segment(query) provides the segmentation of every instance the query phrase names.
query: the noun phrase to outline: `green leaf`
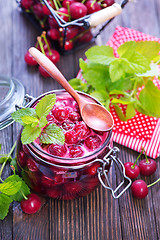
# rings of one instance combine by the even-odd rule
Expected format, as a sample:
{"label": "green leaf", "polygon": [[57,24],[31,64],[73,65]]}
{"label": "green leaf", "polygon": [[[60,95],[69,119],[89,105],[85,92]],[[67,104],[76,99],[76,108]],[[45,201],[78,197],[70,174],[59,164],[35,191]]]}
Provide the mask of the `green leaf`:
{"label": "green leaf", "polygon": [[114,55],[114,51],[112,47],[108,46],[95,46],[91,48],[85,53],[87,57],[87,59],[92,60],[90,61],[98,63],[100,64],[107,65],[111,63],[115,58]]}
{"label": "green leaf", "polygon": [[81,82],[83,81],[77,78],[75,78],[70,80],[69,81],[70,85],[75,89],[79,91],[81,91],[84,92],[82,91],[87,92],[88,90],[88,86],[86,82]]}
{"label": "green leaf", "polygon": [[114,104],[114,107],[118,116],[121,121],[126,121],[126,118],[121,109],[118,105],[119,104]]}
{"label": "green leaf", "polygon": [[9,209],[10,204],[13,200],[9,198],[9,197],[2,193],[0,193],[0,219],[2,220],[7,216]]}
{"label": "green leaf", "polygon": [[90,93],[91,97],[92,96],[100,102],[108,109],[109,109],[109,106],[110,100],[109,96],[107,92],[103,90],[99,91],[95,91]]}
{"label": "green leaf", "polygon": [[153,60],[156,56],[157,58],[157,56],[160,51],[160,43],[155,41],[140,41],[136,42],[136,51],[138,52],[150,60]]}
{"label": "green leaf", "polygon": [[130,119],[135,116],[136,113],[134,104],[129,104],[127,105],[126,114],[126,120]]}
{"label": "green leaf", "polygon": [[65,137],[61,128],[60,128],[55,124],[51,124],[44,129],[43,130],[40,137],[40,141],[45,144],[56,144],[63,145],[65,141]]}
{"label": "green leaf", "polygon": [[10,161],[9,162],[12,160],[12,157],[1,157],[0,160],[0,164],[2,164],[4,162]]}
{"label": "green leaf", "polygon": [[16,193],[20,188],[22,183],[21,184],[21,180],[20,182],[12,181],[8,181],[6,180],[2,183],[0,183],[0,191],[5,194],[8,195],[12,195]]}
{"label": "green leaf", "polygon": [[113,98],[112,100],[112,104],[117,103],[123,104],[126,105],[134,103],[136,100],[134,98],[128,97],[122,97],[120,98]]}
{"label": "green leaf", "polygon": [[160,90],[156,87],[152,81],[148,80],[148,81],[145,86],[142,90],[139,95],[139,100],[144,110],[148,112],[148,115],[153,116],[159,118],[160,116],[160,105],[159,107],[160,99]]}
{"label": "green leaf", "polygon": [[138,73],[143,73],[149,70],[150,70],[150,61],[145,57],[139,53],[137,52],[135,52],[133,56],[128,58],[129,64],[130,62],[130,67],[131,67],[133,72]]}
{"label": "green leaf", "polygon": [[39,119],[37,117],[29,116],[22,116],[21,118],[24,124],[29,124],[33,123],[38,124],[39,123]]}
{"label": "green leaf", "polygon": [[21,109],[20,109],[16,111],[11,114],[12,118],[17,122],[18,122],[23,126],[25,125],[22,120],[22,117],[25,116],[29,116],[36,117],[36,114],[35,109],[31,108],[23,108]]}
{"label": "green leaf", "polygon": [[136,42],[134,41],[130,41],[123,43],[117,50],[117,51],[120,57],[129,59],[130,58],[134,55],[135,51]]}
{"label": "green leaf", "polygon": [[40,118],[39,127],[41,128],[45,127],[48,123],[47,119],[45,119],[47,118],[43,116]]}
{"label": "green leaf", "polygon": [[17,161],[16,163],[16,158],[13,158],[11,162],[10,161],[10,166],[13,166],[16,172],[17,171],[18,173]]}
{"label": "green leaf", "polygon": [[158,64],[151,63],[150,66],[150,70],[148,70],[148,71],[141,74],[136,74],[137,76],[142,77],[152,77],[160,75],[159,74],[159,69],[157,65]]}
{"label": "green leaf", "polygon": [[39,118],[43,117],[41,116],[45,117],[47,116],[53,107],[56,101],[56,95],[54,94],[49,94],[45,96],[39,101],[39,102],[36,107],[36,112]]}
{"label": "green leaf", "polygon": [[114,82],[121,79],[122,78],[124,79],[126,75],[126,73],[128,73],[132,72],[132,67],[131,69],[130,64],[127,60],[118,58],[116,59],[111,63],[109,68],[109,72],[112,82]]}
{"label": "green leaf", "polygon": [[22,145],[23,144],[28,144],[32,142],[39,137],[40,133],[41,133],[41,129],[40,127],[36,127],[34,128],[29,125],[26,125],[23,130],[21,136]]}
{"label": "green leaf", "polygon": [[29,188],[23,180],[18,175],[15,174],[11,176],[15,176],[12,178],[8,178],[8,181],[12,181],[14,178],[14,181],[21,182],[21,186],[17,192],[11,196],[9,197],[12,199],[15,201],[16,201],[20,202],[24,197],[24,195],[27,196],[30,194],[30,190]]}

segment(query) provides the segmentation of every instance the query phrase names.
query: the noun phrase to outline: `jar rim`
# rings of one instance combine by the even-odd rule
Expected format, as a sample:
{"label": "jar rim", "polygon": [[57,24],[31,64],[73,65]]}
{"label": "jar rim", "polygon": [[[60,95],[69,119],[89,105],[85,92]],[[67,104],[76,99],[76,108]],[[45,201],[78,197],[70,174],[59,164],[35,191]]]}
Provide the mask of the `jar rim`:
{"label": "jar rim", "polygon": [[[91,159],[93,159],[93,156],[96,155],[101,152],[104,148],[106,146],[108,146],[112,134],[112,130],[109,130],[105,140],[101,146],[96,150],[92,152],[91,153],[91,154],[85,156],[74,158],[70,158],[55,156],[39,148],[33,143],[27,144],[28,147],[34,151],[38,152],[41,157],[41,153],[42,154],[45,156],[46,156],[51,159],[52,158],[58,164],[69,164],[73,165],[75,162],[75,164],[88,162]],[[46,95],[55,93],[63,93],[61,94],[68,93],[63,89],[59,89],[57,90],[53,90],[42,94],[36,98],[35,98],[25,107],[31,107],[39,100]],[[84,93],[80,91],[76,91],[80,94],[84,96],[89,98],[95,102],[101,105],[102,105],[98,100],[88,94]],[[46,163],[48,163],[51,165],[53,164],[49,163],[51,162],[45,161],[39,157],[38,157],[39,159]]]}

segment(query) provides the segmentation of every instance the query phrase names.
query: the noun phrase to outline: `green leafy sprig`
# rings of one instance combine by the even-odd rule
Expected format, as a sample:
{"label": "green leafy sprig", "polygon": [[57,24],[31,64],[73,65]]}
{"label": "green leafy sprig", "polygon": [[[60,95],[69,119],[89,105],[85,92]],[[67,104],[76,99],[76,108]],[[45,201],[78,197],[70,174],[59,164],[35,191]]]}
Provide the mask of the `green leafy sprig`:
{"label": "green leafy sprig", "polygon": [[[123,122],[133,117],[137,111],[150,116],[156,117],[160,117],[160,109],[158,104],[160,101],[160,90],[154,85],[153,80],[155,76],[159,77],[158,65],[160,60],[160,43],[153,41],[142,41],[138,42],[130,41],[121,45],[117,50],[118,57],[115,56],[113,48],[109,46],[95,46],[90,48],[86,53],[87,61],[80,59],[80,67],[82,71],[82,75],[86,82],[76,78],[69,81],[73,88],[87,93],[98,99],[105,107],[109,109],[109,102],[113,105],[119,117]],[[126,106],[126,112],[122,111],[121,104]]]}
{"label": "green leafy sprig", "polygon": [[19,122],[23,127],[21,138],[22,144],[28,144],[32,142],[39,137],[40,137],[40,141],[45,144],[53,143],[56,144],[64,144],[65,138],[62,129],[57,126],[56,124],[52,124],[48,125],[47,116],[53,107],[56,101],[56,95],[54,94],[48,94],[41,99],[36,106],[36,108],[22,108],[11,114],[13,119],[17,122]]}
{"label": "green leafy sprig", "polygon": [[[10,205],[13,201],[17,201],[19,202],[24,198],[28,199],[27,198],[26,195],[27,197],[30,193],[30,189],[29,188],[23,180],[16,174],[15,170],[16,166],[15,161],[16,160],[11,157],[16,145],[16,141],[15,143],[8,154],[0,154],[0,163],[2,164],[0,170],[0,219],[2,220],[7,216],[9,209]],[[2,178],[2,174],[5,166],[7,162],[9,162],[12,170],[14,174],[8,177],[4,180]],[[1,149],[1,144],[0,146],[0,151]]]}

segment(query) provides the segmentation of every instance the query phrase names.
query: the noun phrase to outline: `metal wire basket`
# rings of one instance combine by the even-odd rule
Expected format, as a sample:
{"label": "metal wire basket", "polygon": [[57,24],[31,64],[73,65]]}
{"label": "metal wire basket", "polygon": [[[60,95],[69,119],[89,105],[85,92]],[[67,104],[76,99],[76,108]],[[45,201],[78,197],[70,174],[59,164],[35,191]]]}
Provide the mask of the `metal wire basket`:
{"label": "metal wire basket", "polygon": [[[84,47],[90,42],[95,40],[95,39],[112,20],[118,15],[122,12],[122,10],[125,6],[130,0],[124,0],[120,3],[116,2],[114,4],[99,11],[71,21],[67,22],[50,6],[47,0],[41,0],[40,2],[44,4],[48,8],[50,12],[49,16],[45,17],[45,25],[43,21],[43,24],[41,19],[39,19],[34,15],[33,11],[26,11],[21,5],[21,0],[16,0],[18,3],[21,9],[25,15],[33,24],[39,31],[40,33],[45,30],[46,31],[48,31],[50,27],[48,23],[48,19],[53,18],[54,18],[57,23],[58,27],[58,30],[61,36],[60,41],[54,40],[51,39],[54,49],[55,48],[62,54],[67,54]],[[72,26],[78,27],[81,29],[73,38],[69,39],[69,41],[73,43],[73,49],[69,50],[66,49],[65,45],[68,40],[67,38],[67,29],[71,27]],[[87,34],[90,35],[86,42],[82,40],[84,35]]]}

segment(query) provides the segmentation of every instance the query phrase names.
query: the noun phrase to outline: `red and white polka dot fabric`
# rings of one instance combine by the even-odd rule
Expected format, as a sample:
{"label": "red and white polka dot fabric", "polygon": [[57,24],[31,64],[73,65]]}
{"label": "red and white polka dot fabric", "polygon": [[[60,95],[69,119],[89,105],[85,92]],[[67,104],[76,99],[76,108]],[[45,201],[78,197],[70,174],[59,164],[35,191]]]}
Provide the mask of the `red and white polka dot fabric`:
{"label": "red and white polka dot fabric", "polygon": [[[157,158],[160,154],[160,119],[155,118],[147,116],[137,112],[135,116],[131,119],[125,122],[121,121],[118,117],[115,111],[113,106],[110,106],[110,110],[114,119],[114,125],[112,137],[114,141],[132,149],[139,152],[141,151],[141,147],[143,146],[148,156],[153,158]],[[114,48],[116,56],[116,49],[122,44],[127,41],[135,40],[136,41],[141,41],[145,40],[152,41],[156,41],[160,42],[160,39],[154,37],[137,31],[135,30],[118,26],[115,31],[113,35],[106,45],[108,45]],[[155,79],[154,82],[156,86],[160,89],[160,81],[157,79]],[[82,79],[81,71],[79,72],[77,77]],[[121,107],[125,112],[125,107]],[[159,104],[160,106],[160,103],[156,103]]]}

